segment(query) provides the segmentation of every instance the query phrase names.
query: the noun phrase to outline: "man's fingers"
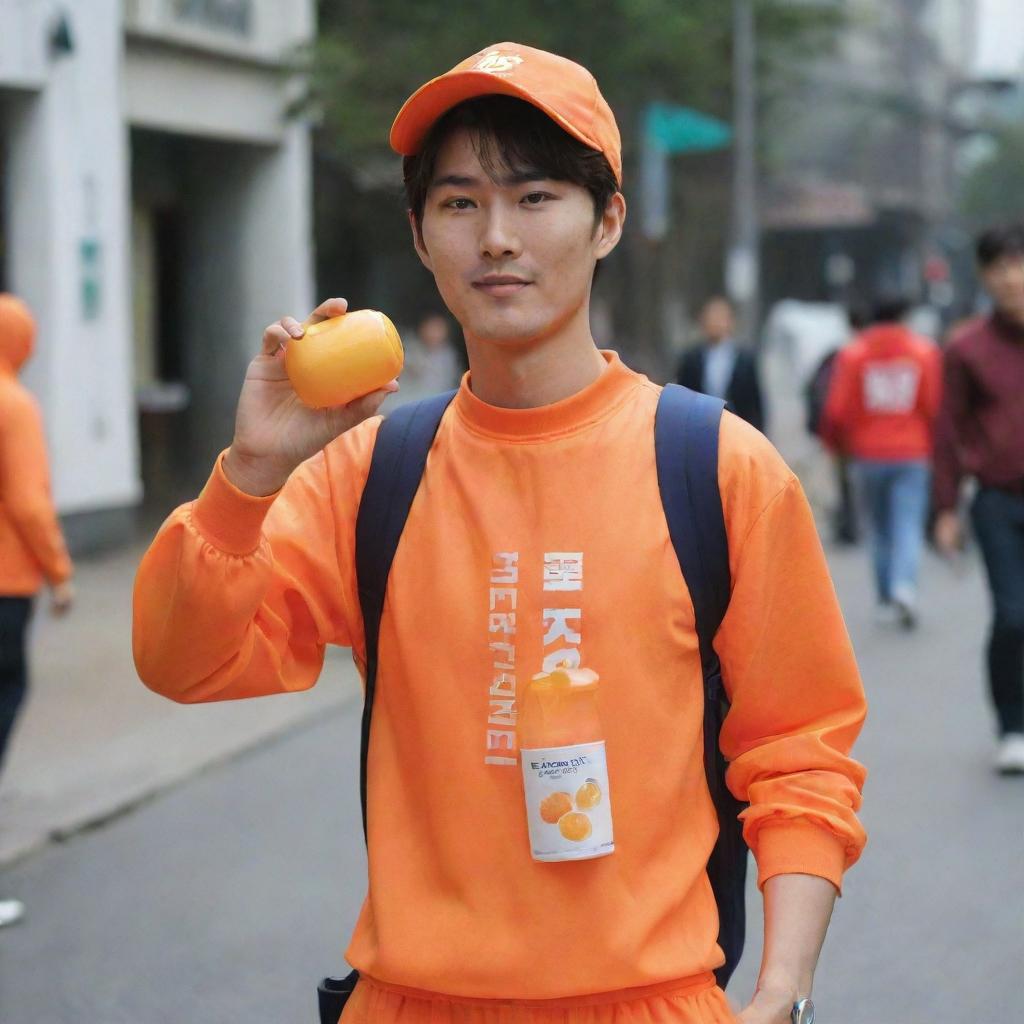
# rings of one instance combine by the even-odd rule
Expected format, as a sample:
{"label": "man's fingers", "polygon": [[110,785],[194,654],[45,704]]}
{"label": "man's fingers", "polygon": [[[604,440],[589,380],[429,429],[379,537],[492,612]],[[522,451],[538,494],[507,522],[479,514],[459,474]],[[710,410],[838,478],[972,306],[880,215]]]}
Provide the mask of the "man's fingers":
{"label": "man's fingers", "polygon": [[389,395],[398,391],[397,381],[392,381],[380,389],[355,400],[344,407],[346,414],[360,421],[376,414],[380,406]]}
{"label": "man's fingers", "polygon": [[263,335],[262,350],[263,355],[273,356],[281,349],[285,347],[288,341],[291,336],[281,322],[277,322],[267,327]]}
{"label": "man's fingers", "polygon": [[309,326],[327,319],[344,314],[347,310],[348,304],[346,298],[335,297],[327,300],[319,305],[310,315],[306,320],[304,325]]}
{"label": "man's fingers", "polygon": [[303,326],[296,320],[291,317],[287,316],[281,319],[280,324],[286,331],[291,338],[297,338],[302,337],[304,330]]}

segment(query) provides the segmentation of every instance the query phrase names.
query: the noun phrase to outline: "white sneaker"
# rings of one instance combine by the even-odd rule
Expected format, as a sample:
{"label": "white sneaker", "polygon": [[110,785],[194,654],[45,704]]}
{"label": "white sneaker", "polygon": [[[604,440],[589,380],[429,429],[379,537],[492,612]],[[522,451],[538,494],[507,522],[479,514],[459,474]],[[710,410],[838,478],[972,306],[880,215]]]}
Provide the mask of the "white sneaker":
{"label": "white sneaker", "polygon": [[917,624],[916,596],[909,588],[895,591],[893,597],[893,605],[896,615],[896,620],[901,627],[906,630],[913,630]]}
{"label": "white sneaker", "polygon": [[15,923],[23,917],[25,910],[24,904],[17,900],[0,900],[0,928]]}
{"label": "white sneaker", "polygon": [[1024,774],[1024,734],[1018,733],[1006,733],[1000,741],[995,761],[995,769],[1001,774]]}

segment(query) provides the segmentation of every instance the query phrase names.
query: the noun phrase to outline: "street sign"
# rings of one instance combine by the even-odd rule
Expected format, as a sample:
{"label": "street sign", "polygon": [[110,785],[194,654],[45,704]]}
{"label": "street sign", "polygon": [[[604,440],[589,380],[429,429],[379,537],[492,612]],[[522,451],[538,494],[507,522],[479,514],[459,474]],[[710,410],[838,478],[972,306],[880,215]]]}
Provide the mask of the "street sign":
{"label": "street sign", "polygon": [[652,103],[647,108],[645,122],[646,136],[658,147],[669,153],[678,153],[712,151],[729,145],[732,139],[732,131],[729,125],[717,119],[690,108],[662,103]]}

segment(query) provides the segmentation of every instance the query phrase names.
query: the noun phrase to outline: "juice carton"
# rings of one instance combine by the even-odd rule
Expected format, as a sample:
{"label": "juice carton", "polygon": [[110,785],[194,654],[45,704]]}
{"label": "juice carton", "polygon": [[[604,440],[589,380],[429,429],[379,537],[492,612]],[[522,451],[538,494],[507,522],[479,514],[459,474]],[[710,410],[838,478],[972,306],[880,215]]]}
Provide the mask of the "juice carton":
{"label": "juice carton", "polygon": [[540,861],[582,860],[604,856],[614,852],[611,807],[604,738],[597,707],[598,674],[588,669],[571,669],[564,663],[552,672],[534,675],[520,704],[517,727],[532,857]]}

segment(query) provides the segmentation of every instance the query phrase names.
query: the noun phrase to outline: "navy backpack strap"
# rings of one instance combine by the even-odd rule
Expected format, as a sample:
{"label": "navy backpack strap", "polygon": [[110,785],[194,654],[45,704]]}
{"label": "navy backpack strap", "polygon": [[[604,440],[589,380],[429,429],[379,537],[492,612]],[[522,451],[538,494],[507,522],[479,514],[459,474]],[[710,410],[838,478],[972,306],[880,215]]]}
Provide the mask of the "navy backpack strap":
{"label": "navy backpack strap", "polygon": [[[428,455],[445,411],[457,392],[453,391],[400,407],[382,422],[376,438],[367,479],[360,502],[356,525],[356,568],[359,599],[363,617],[366,648],[365,691],[361,733],[360,774],[360,795],[364,836],[367,840],[367,760],[378,663],[379,633],[388,578],[398,544],[425,468]],[[336,1024],[359,979],[359,972],[354,970],[344,977],[325,977],[317,987],[320,1024]]]}
{"label": "navy backpack strap", "polygon": [[395,553],[425,468],[427,459],[443,415],[457,392],[452,391],[400,407],[383,420],[377,435],[368,476],[360,502],[356,525],[356,572],[366,645],[365,692],[362,722],[360,769],[360,790],[364,835],[367,836],[367,758],[377,673],[379,633],[388,579]]}
{"label": "navy backpack strap", "polygon": [[719,835],[706,868],[719,911],[719,942],[727,961],[716,973],[718,982],[724,989],[742,953],[745,931],[745,886],[747,850],[738,816],[744,805],[734,798],[725,784],[726,762],[719,747],[719,736],[728,705],[721,674],[721,664],[712,643],[728,607],[731,585],[728,542],[718,482],[718,437],[724,402],[669,383],[662,392],[655,420],[655,450],[659,485],[669,532],[694,608],[704,680],[704,761],[708,787],[719,818]]}

